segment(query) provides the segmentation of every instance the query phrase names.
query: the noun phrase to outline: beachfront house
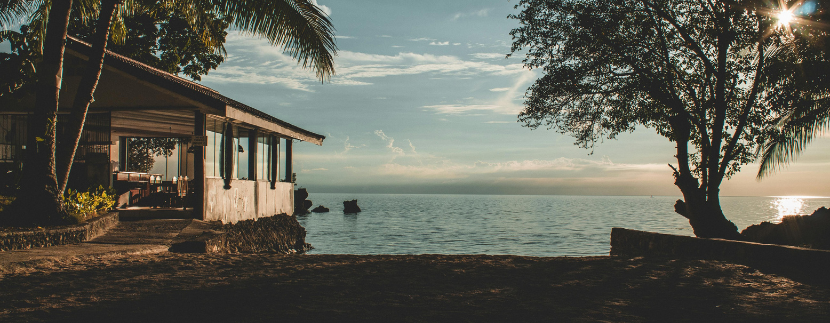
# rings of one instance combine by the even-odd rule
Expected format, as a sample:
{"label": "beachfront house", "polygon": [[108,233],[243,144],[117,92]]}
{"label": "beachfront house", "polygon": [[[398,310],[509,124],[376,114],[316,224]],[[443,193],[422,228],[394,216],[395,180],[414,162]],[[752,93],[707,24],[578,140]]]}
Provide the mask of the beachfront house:
{"label": "beachfront house", "polygon": [[[121,195],[117,206],[125,211],[146,209],[182,212],[197,219],[222,221],[227,223],[284,213],[293,215],[292,145],[295,140],[321,145],[325,137],[293,125],[223,95],[212,89],[114,53],[108,52],[70,175],[69,186],[82,189],[96,185],[112,186]],[[34,103],[34,96],[19,98],[3,98],[0,105],[0,171],[6,173],[20,168],[26,141],[26,117]],[[58,142],[65,136],[61,121],[65,120],[76,91],[90,46],[70,37],[67,44],[59,109]],[[156,156],[153,171],[135,165],[142,153],[135,150],[146,148],[151,139],[165,139],[173,154],[162,158]]]}

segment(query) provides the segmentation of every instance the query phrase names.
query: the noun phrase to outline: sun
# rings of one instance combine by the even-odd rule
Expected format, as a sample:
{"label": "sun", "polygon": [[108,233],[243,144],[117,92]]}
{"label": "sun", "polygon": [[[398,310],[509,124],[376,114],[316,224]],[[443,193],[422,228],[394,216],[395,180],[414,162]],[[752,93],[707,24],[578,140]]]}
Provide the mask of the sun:
{"label": "sun", "polygon": [[792,11],[793,10],[782,10],[777,14],[778,24],[784,26],[788,26],[792,21],[795,17]]}

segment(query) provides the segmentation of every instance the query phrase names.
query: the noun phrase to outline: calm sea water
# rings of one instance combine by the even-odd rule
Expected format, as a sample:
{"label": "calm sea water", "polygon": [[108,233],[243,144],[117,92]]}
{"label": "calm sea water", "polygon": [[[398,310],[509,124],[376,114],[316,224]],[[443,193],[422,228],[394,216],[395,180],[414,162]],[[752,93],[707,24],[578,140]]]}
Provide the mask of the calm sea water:
{"label": "calm sea water", "polygon": [[[684,235],[693,235],[687,220],[672,211],[678,196],[539,196],[341,194],[311,193],[309,198],[316,206],[321,204],[331,209],[330,213],[314,213],[297,218],[307,231],[307,241],[314,246],[313,254],[508,254],[534,256],[580,256],[608,254],[611,228],[616,227]],[[821,206],[830,206],[830,197],[722,197],[722,206],[725,213],[740,229],[764,221],[777,222],[784,215],[809,213]],[[343,214],[342,201],[356,199],[363,212],[356,214]]]}

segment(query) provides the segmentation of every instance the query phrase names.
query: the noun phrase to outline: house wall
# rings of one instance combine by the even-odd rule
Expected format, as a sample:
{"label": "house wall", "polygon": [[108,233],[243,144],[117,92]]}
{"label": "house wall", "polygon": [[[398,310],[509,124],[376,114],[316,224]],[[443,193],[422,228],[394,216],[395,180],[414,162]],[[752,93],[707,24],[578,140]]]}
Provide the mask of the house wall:
{"label": "house wall", "polygon": [[220,178],[209,178],[205,182],[205,190],[204,221],[221,221],[225,223],[234,223],[239,221],[272,216],[276,214],[284,214],[293,215],[293,183],[276,183],[276,189],[270,189],[270,183],[266,181],[232,180],[230,189],[224,189],[224,180]]}

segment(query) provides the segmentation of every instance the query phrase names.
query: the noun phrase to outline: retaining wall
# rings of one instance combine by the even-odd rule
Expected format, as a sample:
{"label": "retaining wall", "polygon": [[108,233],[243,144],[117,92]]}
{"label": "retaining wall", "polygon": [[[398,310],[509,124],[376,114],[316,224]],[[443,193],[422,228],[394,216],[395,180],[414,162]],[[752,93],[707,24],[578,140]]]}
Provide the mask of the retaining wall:
{"label": "retaining wall", "polygon": [[79,243],[90,240],[103,234],[109,229],[117,225],[119,221],[118,212],[110,212],[106,214],[93,219],[81,224],[52,229],[35,230],[18,232],[0,232],[0,251],[26,249],[62,245]]}
{"label": "retaining wall", "polygon": [[741,264],[786,275],[793,275],[799,278],[805,278],[815,282],[830,283],[830,250],[814,249],[720,239],[708,239],[640,231],[621,228],[613,228],[611,235],[611,255],[632,257],[641,256],[667,256],[679,258],[685,258],[718,260]]}

